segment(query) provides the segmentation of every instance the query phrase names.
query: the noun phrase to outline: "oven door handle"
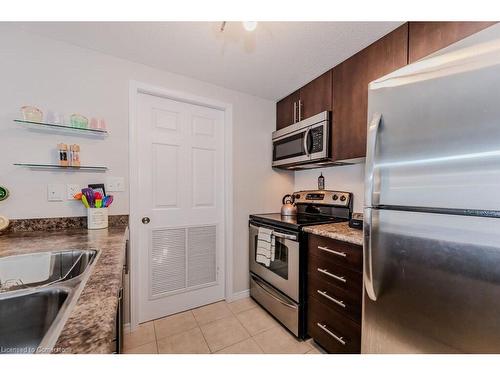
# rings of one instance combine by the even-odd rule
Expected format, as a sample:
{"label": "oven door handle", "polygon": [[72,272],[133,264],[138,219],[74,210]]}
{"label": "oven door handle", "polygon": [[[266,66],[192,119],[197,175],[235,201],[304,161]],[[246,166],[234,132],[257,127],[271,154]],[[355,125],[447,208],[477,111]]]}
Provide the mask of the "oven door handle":
{"label": "oven door handle", "polygon": [[275,293],[262,283],[262,282],[252,275],[250,275],[253,281],[267,294],[272,298],[280,303],[285,306],[292,309],[297,309],[297,306],[293,304],[289,303],[285,301],[277,295]]}
{"label": "oven door handle", "polygon": [[[293,241],[297,241],[297,235],[288,234],[277,232],[273,230],[273,236],[279,238],[288,239]],[[259,227],[255,225],[251,224],[249,224],[249,226],[257,230],[259,229]]]}

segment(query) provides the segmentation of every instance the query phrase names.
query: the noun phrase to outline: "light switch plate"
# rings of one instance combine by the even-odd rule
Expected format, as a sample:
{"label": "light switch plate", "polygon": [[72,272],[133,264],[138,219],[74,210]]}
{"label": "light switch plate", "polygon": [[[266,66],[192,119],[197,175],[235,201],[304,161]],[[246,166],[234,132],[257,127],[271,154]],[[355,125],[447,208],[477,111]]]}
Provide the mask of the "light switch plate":
{"label": "light switch plate", "polygon": [[48,184],[47,193],[47,200],[50,201],[63,201],[66,192],[65,190],[65,186],[62,184]]}
{"label": "light switch plate", "polygon": [[121,192],[125,191],[125,181],[124,177],[107,177],[106,180],[106,192]]}
{"label": "light switch plate", "polygon": [[75,200],[74,195],[82,191],[80,185],[76,184],[67,184],[66,187],[67,196],[66,199],[69,200]]}

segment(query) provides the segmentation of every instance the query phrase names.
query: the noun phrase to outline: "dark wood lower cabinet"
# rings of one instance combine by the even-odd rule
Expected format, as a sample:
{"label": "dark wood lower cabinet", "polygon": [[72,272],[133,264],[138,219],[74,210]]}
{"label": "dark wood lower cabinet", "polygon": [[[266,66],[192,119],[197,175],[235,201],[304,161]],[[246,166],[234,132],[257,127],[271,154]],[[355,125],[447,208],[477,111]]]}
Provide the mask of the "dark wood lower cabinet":
{"label": "dark wood lower cabinet", "polygon": [[360,353],[361,345],[361,325],[330,308],[312,296],[308,301],[308,324],[307,326],[309,335],[318,343],[330,353],[338,353],[355,354]]}
{"label": "dark wood lower cabinet", "polygon": [[360,353],[361,333],[362,293],[362,248],[359,246],[315,235],[309,235],[308,242],[307,304],[307,332],[314,340],[330,353]]}

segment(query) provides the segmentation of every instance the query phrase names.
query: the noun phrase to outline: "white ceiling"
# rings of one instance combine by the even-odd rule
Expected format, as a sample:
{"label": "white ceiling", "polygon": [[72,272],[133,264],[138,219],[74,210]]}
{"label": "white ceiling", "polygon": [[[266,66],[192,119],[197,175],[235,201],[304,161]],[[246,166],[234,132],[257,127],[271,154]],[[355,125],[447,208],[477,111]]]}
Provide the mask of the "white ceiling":
{"label": "white ceiling", "polygon": [[400,25],[403,22],[260,22],[256,31],[246,32],[240,22],[228,22],[223,33],[219,30],[221,23],[212,22],[45,22],[41,23],[23,23],[19,25],[31,32],[62,41],[168,71],[272,100],[280,99]]}

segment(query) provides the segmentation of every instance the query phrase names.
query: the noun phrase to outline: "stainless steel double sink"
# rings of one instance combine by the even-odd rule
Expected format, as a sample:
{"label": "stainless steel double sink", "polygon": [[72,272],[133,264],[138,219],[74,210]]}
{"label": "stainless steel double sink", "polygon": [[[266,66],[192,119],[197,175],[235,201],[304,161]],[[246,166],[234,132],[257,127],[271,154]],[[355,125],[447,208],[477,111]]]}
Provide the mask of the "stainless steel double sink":
{"label": "stainless steel double sink", "polygon": [[52,351],[55,343],[89,275],[98,255],[98,250],[61,250],[63,251],[40,252],[0,258],[0,354],[11,353],[48,353]]}

